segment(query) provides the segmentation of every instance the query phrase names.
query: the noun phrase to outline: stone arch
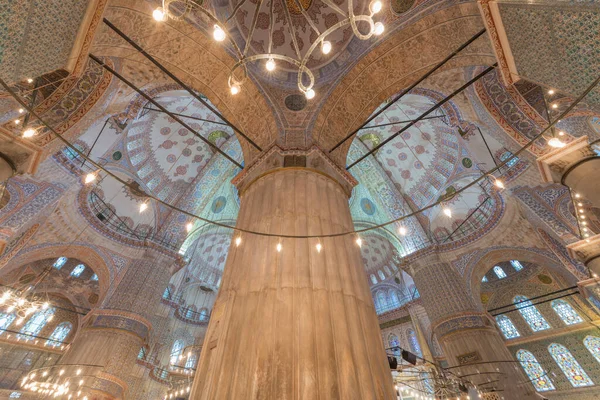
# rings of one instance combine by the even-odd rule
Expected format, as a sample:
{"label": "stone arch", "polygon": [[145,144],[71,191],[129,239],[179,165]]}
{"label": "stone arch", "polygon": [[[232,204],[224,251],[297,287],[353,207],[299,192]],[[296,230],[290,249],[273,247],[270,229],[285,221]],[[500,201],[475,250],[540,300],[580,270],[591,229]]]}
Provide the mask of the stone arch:
{"label": "stone arch", "polygon": [[5,266],[0,271],[4,275],[16,270],[30,263],[55,257],[64,256],[68,258],[74,258],[79,260],[89,267],[98,275],[98,279],[100,298],[96,304],[100,304],[106,295],[110,284],[114,279],[116,275],[115,265],[108,255],[103,253],[101,250],[86,245],[74,243],[68,244],[55,244],[53,243],[29,248],[17,255]]}
{"label": "stone arch", "polygon": [[527,262],[546,267],[551,271],[567,285],[575,285],[578,279],[570,273],[552,253],[545,249],[502,246],[494,246],[481,251],[476,256],[472,257],[465,270],[465,274],[468,284],[468,290],[477,302],[481,291],[481,281],[486,272],[495,265],[501,262],[512,260],[518,260],[522,262]]}
{"label": "stone arch", "polygon": [[[244,84],[240,93],[235,96],[231,96],[228,85],[228,74],[235,62],[222,45],[215,43],[209,35],[201,30],[183,35],[178,30],[179,24],[169,21],[157,24],[152,17],[153,6],[148,3],[119,0],[110,4],[105,11],[105,17],[144,48],[151,49],[151,55],[172,72],[208,98],[226,118],[237,126],[260,146],[265,148],[277,139],[280,124],[265,97],[256,83],[249,78]],[[112,57],[120,61],[119,66],[122,74],[141,88],[152,82],[173,83],[162,72],[141,56],[124,58],[131,55],[135,51],[119,38],[106,26],[101,26],[97,32],[95,52],[95,56]],[[257,156],[258,151],[249,145],[243,138],[239,137],[247,165]],[[124,109],[130,97],[125,95],[114,103]],[[171,40],[165,41],[166,36]]]}
{"label": "stone arch", "polygon": [[[313,139],[323,148],[328,150],[340,140],[357,127],[385,100],[413,82],[469,39],[483,27],[480,14],[475,3],[466,3],[443,9],[422,18],[419,22],[389,35],[386,40],[374,49],[354,66],[328,95],[328,99],[322,107],[312,127]],[[449,62],[441,70],[478,65],[491,65],[496,61],[486,36],[477,40]],[[331,155],[340,165],[344,164],[351,139]]]}

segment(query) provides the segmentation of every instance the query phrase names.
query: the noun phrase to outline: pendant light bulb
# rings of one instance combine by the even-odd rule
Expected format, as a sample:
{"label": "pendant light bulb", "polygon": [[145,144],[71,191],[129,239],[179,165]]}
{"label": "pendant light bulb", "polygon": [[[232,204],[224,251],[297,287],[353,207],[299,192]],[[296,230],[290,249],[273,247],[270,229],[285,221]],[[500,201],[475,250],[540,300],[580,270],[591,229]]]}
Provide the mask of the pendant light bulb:
{"label": "pendant light bulb", "polygon": [[372,14],[376,14],[380,12],[382,9],[383,5],[381,1],[379,0],[374,0],[370,5],[370,10]]}
{"label": "pendant light bulb", "polygon": [[139,212],[141,213],[145,211],[148,207],[147,203],[143,203],[140,205]]}
{"label": "pendant light bulb", "polygon": [[24,109],[22,108],[21,108],[17,111],[21,114],[25,113],[24,112]]}
{"label": "pendant light bulb", "polygon": [[238,85],[234,84],[230,86],[230,91],[232,95],[237,95],[240,91],[240,87]]}
{"label": "pendant light bulb", "polygon": [[398,231],[401,236],[406,236],[407,232],[407,229],[403,226],[401,226]]}
{"label": "pendant light bulb", "polygon": [[276,247],[277,251],[280,252],[281,252],[282,248],[282,247],[281,243],[278,243]]}
{"label": "pendant light bulb", "polygon": [[166,19],[166,15],[162,7],[158,7],[153,11],[152,15],[154,19],[155,20],[159,22],[165,21]]}
{"label": "pendant light bulb", "polygon": [[321,45],[321,50],[323,54],[328,54],[330,53],[332,49],[332,45],[330,41],[323,41]]}
{"label": "pendant light bulb", "polygon": [[559,139],[554,137],[548,141],[548,145],[555,148],[561,148],[565,146],[566,144]]}
{"label": "pendant light bulb", "polygon": [[321,243],[317,243],[316,245],[316,249],[318,253],[320,253],[322,249],[322,247]]}
{"label": "pendant light bulb", "polygon": [[495,179],[494,184],[497,188],[502,189],[506,188],[505,187],[504,183],[499,179]]}
{"label": "pendant light bulb", "polygon": [[96,174],[94,173],[88,173],[85,178],[84,182],[86,183],[84,184],[88,184],[96,180]]}
{"label": "pendant light bulb", "polygon": [[377,36],[379,36],[384,33],[385,29],[385,27],[382,22],[378,22],[374,24],[374,29],[373,33]]}
{"label": "pendant light bulb", "polygon": [[356,240],[356,244],[360,247],[362,247],[362,240],[359,236]]}
{"label": "pendant light bulb", "polygon": [[316,94],[314,90],[312,89],[307,89],[309,90],[305,91],[305,95],[308,100],[310,100],[314,98]]}
{"label": "pendant light bulb", "polygon": [[193,228],[193,224],[194,223],[190,222],[186,224],[186,231],[189,233]]}
{"label": "pendant light bulb", "polygon": [[273,58],[269,58],[267,62],[266,63],[266,67],[267,71],[271,72],[275,70],[276,68],[276,64]]}
{"label": "pendant light bulb", "polygon": [[34,129],[28,128],[30,129],[26,129],[23,133],[23,137],[26,138],[30,138],[34,136],[36,132],[35,131]]}
{"label": "pendant light bulb", "polygon": [[236,237],[235,241],[236,247],[240,247],[238,246],[240,245],[242,241],[241,236],[237,236],[239,237]]}
{"label": "pendant light bulb", "polygon": [[216,41],[221,42],[225,40],[226,36],[225,32],[220,26],[216,25],[214,25],[213,37]]}
{"label": "pendant light bulb", "polygon": [[447,217],[451,218],[452,216],[452,212],[450,208],[446,207],[443,208],[443,212]]}

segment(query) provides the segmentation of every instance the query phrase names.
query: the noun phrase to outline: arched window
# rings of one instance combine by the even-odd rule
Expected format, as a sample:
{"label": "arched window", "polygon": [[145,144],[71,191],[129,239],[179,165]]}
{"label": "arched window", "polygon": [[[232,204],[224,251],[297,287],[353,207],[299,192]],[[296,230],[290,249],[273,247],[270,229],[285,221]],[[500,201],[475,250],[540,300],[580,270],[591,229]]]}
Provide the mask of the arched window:
{"label": "arched window", "polygon": [[378,280],[377,282],[377,279],[374,274],[371,274],[370,277],[372,284],[377,284]]}
{"label": "arched window", "polygon": [[387,307],[387,300],[385,295],[383,291],[379,291],[378,293],[377,291],[377,300],[379,304],[379,310],[380,312],[386,309]]}
{"label": "arched window", "polygon": [[182,340],[176,340],[173,345],[170,355],[170,365],[177,365],[178,360],[181,355],[184,348],[184,341]]}
{"label": "arched window", "polygon": [[389,297],[393,306],[399,306],[400,303],[397,292],[395,289],[390,289],[389,292]]}
{"label": "arched window", "polygon": [[[509,151],[506,151],[500,155],[500,161],[504,161],[508,159],[513,156],[513,153]],[[509,160],[506,165],[509,167],[509,168],[515,165],[516,165],[519,160],[520,159],[516,156],[515,156]]]}
{"label": "arched window", "polygon": [[482,282],[488,282],[487,276],[484,275],[482,279]]}
{"label": "arched window", "polygon": [[378,274],[379,278],[383,281],[386,279],[384,273],[380,270],[378,270]]}
{"label": "arched window", "polygon": [[31,340],[35,336],[37,336],[47,323],[52,320],[55,310],[54,308],[47,308],[49,309],[39,311],[32,316],[23,327],[20,331],[21,335],[19,335],[20,338],[26,340]]}
{"label": "arched window", "polygon": [[551,327],[541,314],[528,298],[524,296],[518,295],[513,300],[513,302],[518,309],[521,314],[530,327],[534,332],[545,330]]}
{"label": "arched window", "polygon": [[0,335],[10,326],[17,316],[13,314],[1,313],[0,313]]}
{"label": "arched window", "polygon": [[496,317],[496,321],[499,327],[506,339],[511,339],[515,338],[520,337],[520,335],[517,329],[512,322],[509,317],[503,315],[499,315]]}
{"label": "arched window", "polygon": [[192,319],[194,314],[194,310],[191,307],[187,307],[189,308],[186,308],[185,317],[189,319]]}
{"label": "arched window", "polygon": [[60,257],[54,262],[53,266],[55,269],[60,270],[64,265],[67,261],[67,257]]}
{"label": "arched window", "polygon": [[585,346],[588,350],[595,358],[599,363],[600,361],[600,337],[592,336],[587,336],[584,340],[583,342]]}
{"label": "arched window", "polygon": [[533,354],[526,350],[521,349],[515,354],[518,360],[537,391],[539,392],[555,390],[555,388],[547,373],[543,369]]}
{"label": "arched window", "polygon": [[140,350],[137,357],[138,359],[143,360],[146,358],[147,352],[145,345],[140,348]]}
{"label": "arched window", "polygon": [[500,279],[506,278],[507,275],[506,274],[502,268],[498,266],[494,266],[493,270],[497,277]]}
{"label": "arched window", "polygon": [[191,354],[187,359],[185,365],[185,369],[192,369],[196,366],[196,362],[197,358],[196,354]]}
{"label": "arched window", "polygon": [[566,325],[571,325],[583,322],[583,320],[580,316],[567,301],[560,299],[551,301],[551,305],[554,310],[559,316]]}
{"label": "arched window", "polygon": [[555,343],[548,346],[548,350],[557,364],[571,383],[573,387],[582,387],[595,385],[567,348],[562,345]]}
{"label": "arched window", "polygon": [[208,320],[209,314],[208,309],[204,308],[202,308],[199,313],[199,319],[200,321],[204,321]]}
{"label": "arched window", "polygon": [[53,346],[57,346],[61,345],[69,334],[72,328],[72,324],[68,322],[63,322],[57,326],[53,332],[50,336],[45,345]]}
{"label": "arched window", "polygon": [[392,275],[391,271],[388,266],[384,266],[384,270],[387,275],[390,276]]}
{"label": "arched window", "polygon": [[389,346],[395,356],[399,356],[401,355],[400,344],[398,337],[394,334],[389,334],[388,339]]}
{"label": "arched window", "polygon": [[163,294],[163,298],[169,300],[171,299],[171,291],[169,287],[167,287],[164,292]]}
{"label": "arched window", "polygon": [[420,357],[422,357],[422,352],[417,338],[414,330],[410,328],[407,332],[410,346],[412,352]]}
{"label": "arched window", "polygon": [[90,279],[93,281],[98,281],[98,275],[94,273]]}
{"label": "arched window", "polygon": [[83,264],[79,264],[71,271],[70,276],[74,277],[78,277],[82,274],[85,269],[85,267]]}
{"label": "arched window", "polygon": [[519,261],[515,260],[511,260],[510,262],[513,268],[517,271],[521,271],[523,268],[523,266]]}

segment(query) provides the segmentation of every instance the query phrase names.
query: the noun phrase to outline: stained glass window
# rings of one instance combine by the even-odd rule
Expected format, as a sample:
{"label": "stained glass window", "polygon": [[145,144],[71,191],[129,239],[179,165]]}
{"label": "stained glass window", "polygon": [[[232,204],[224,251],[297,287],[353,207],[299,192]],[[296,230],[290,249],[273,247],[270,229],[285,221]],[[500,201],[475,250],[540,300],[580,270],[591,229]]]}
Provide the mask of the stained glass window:
{"label": "stained glass window", "polygon": [[57,326],[53,332],[50,336],[45,345],[53,346],[57,346],[61,345],[69,334],[72,328],[72,324],[68,322],[63,322]]}
{"label": "stained glass window", "polygon": [[385,294],[381,291],[380,290],[377,294],[378,309],[380,312],[386,308],[387,306],[387,302]]}
{"label": "stained glass window", "polygon": [[206,308],[202,308],[199,313],[199,319],[200,321],[204,321],[208,320],[209,313],[207,309]]}
{"label": "stained glass window", "polygon": [[524,296],[518,295],[513,300],[513,302],[518,309],[521,314],[530,327],[534,332],[545,330],[551,327],[541,314],[528,298]]}
{"label": "stained glass window", "polygon": [[[507,151],[502,154],[501,153],[500,159],[501,161],[505,161],[514,155],[513,154],[513,153],[509,151]],[[519,158],[515,156],[509,160],[506,165],[509,167],[511,167],[515,165],[519,160]]]}
{"label": "stained glass window", "polygon": [[82,274],[85,269],[85,267],[83,264],[79,264],[74,268],[70,274],[70,276],[74,277],[78,277]]}
{"label": "stained glass window", "polygon": [[386,279],[385,276],[381,270],[378,270],[378,275],[379,277],[382,281]]}
{"label": "stained glass window", "polygon": [[92,281],[98,281],[98,275],[94,273],[91,278]]}
{"label": "stained glass window", "polygon": [[421,349],[417,338],[414,330],[410,328],[407,332],[410,346],[413,353],[421,357],[422,355]]}
{"label": "stained glass window", "polygon": [[146,348],[142,346],[138,354],[137,358],[141,360],[144,360],[146,357]]}
{"label": "stained glass window", "polygon": [[548,346],[548,350],[557,364],[561,369],[572,385],[574,387],[582,387],[595,385],[567,348],[562,345],[555,343]]}
{"label": "stained glass window", "polygon": [[535,357],[531,352],[521,349],[515,354],[525,372],[537,391],[540,392],[552,390],[556,390],[552,382]]}
{"label": "stained glass window", "polygon": [[512,322],[509,317],[503,315],[499,315],[496,317],[496,321],[499,327],[506,339],[511,339],[515,338],[520,337],[520,335],[517,329]]}
{"label": "stained glass window", "polygon": [[37,336],[47,323],[52,320],[55,310],[54,308],[48,308],[45,310],[41,310],[34,314],[27,322],[19,332],[24,335],[19,335],[20,339],[31,340],[35,336]]}
{"label": "stained glass window", "polygon": [[390,289],[389,293],[389,297],[391,300],[392,305],[397,306],[399,306],[400,303],[397,291],[394,289]]}
{"label": "stained glass window", "polygon": [[487,276],[483,276],[482,281],[483,282],[488,282]]}
{"label": "stained glass window", "polygon": [[59,270],[63,267],[67,260],[67,257],[60,257],[54,262],[53,267]]}
{"label": "stained glass window", "polygon": [[510,262],[513,267],[516,271],[521,271],[523,268],[523,266],[519,261],[515,260],[511,260]]}
{"label": "stained glass window", "polygon": [[498,266],[494,266],[493,270],[497,277],[500,279],[506,278],[507,275],[506,274],[502,268]]}
{"label": "stained glass window", "polygon": [[567,301],[560,299],[551,301],[551,305],[554,310],[559,316],[566,325],[571,325],[583,322],[583,320],[580,316]]}
{"label": "stained glass window", "polygon": [[372,274],[370,275],[371,281],[373,284],[377,284],[378,280],[377,282],[377,279],[374,274]]}
{"label": "stained glass window", "polygon": [[387,275],[390,276],[392,275],[391,271],[388,266],[384,266],[384,270]]}
{"label": "stained glass window", "polygon": [[600,361],[600,337],[592,336],[587,336],[584,340],[583,342],[585,346],[595,358],[599,363]]}
{"label": "stained glass window", "polygon": [[184,347],[184,343],[183,340],[176,340],[173,345],[170,356],[170,364],[173,365],[177,365],[179,358],[182,353]]}
{"label": "stained glass window", "polygon": [[14,314],[0,313],[0,334],[2,334],[11,324],[15,319],[17,317]]}
{"label": "stained glass window", "polygon": [[185,365],[185,369],[191,369],[195,367],[197,358],[196,354],[191,354],[187,359]]}
{"label": "stained glass window", "polygon": [[389,347],[390,347],[392,351],[395,356],[399,356],[401,355],[400,344],[398,337],[394,334],[390,334],[388,338]]}
{"label": "stained glass window", "polygon": [[171,291],[169,287],[167,287],[164,292],[163,294],[163,298],[166,299],[171,299]]}

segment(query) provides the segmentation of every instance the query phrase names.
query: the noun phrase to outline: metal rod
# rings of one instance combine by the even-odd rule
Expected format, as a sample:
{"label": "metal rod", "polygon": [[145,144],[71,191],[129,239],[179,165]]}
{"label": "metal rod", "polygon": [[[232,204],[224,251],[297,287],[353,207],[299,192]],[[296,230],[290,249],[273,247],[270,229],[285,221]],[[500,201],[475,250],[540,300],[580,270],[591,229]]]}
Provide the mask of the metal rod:
{"label": "metal rod", "polygon": [[329,150],[330,154],[346,141],[356,134],[360,130],[388,108],[399,100],[434,73],[452,58],[485,33],[486,29],[483,29],[441,61],[410,86],[395,97],[389,103],[366,120],[364,124],[349,134],[342,140]]}
{"label": "metal rod", "polygon": [[243,169],[243,166],[197,132],[187,124],[172,113],[128,80],[106,64],[90,52],[89,57],[124,83],[166,114],[187,129],[213,149],[226,158],[241,169]]}
{"label": "metal rod", "polygon": [[522,301],[499,307],[492,309],[486,311],[491,312],[499,310],[503,308],[511,307],[525,302],[537,299],[559,293],[564,292],[568,290],[576,289],[579,287],[577,286],[573,286],[568,288],[562,289],[545,294],[534,297],[527,300]]}
{"label": "metal rod", "polygon": [[146,58],[177,83],[185,90],[199,101],[212,112],[220,118],[249,143],[258,150],[262,152],[262,148],[260,147],[220,113],[215,108],[210,105],[186,84],[166,68],[143,49],[136,43],[105,18],[104,17],[103,22],[122,38],[142,54]]}
{"label": "metal rod", "polygon": [[83,167],[87,158],[88,157],[89,157],[100,136],[105,128],[108,122],[111,117],[110,117],[108,118],[107,118],[102,128],[98,134],[88,152],[82,162],[81,167]]}
{"label": "metal rod", "polygon": [[348,170],[388,143],[428,115],[436,110],[455,96],[490,72],[496,68],[497,62],[476,76],[456,90],[422,114],[416,119],[389,137],[377,146],[372,149],[356,161],[346,168]]}
{"label": "metal rod", "polygon": [[[358,129],[360,130],[374,128],[382,127],[403,123],[407,123],[415,121],[413,120],[402,120],[404,121],[400,121],[370,126],[365,126]],[[426,120],[440,118],[442,118],[446,115],[438,115],[436,116],[426,117],[421,120]]]}
{"label": "metal rod", "polygon": [[545,300],[539,302],[533,303],[530,305],[523,307],[519,307],[514,309],[501,312],[500,312],[496,314],[490,314],[495,317],[497,317],[496,316],[508,313],[517,311],[523,309],[536,306],[536,305],[543,304],[548,302],[578,294],[578,292],[572,292],[574,293],[569,293],[561,296]]}
{"label": "metal rod", "polygon": [[497,163],[493,154],[487,142],[487,141],[483,135],[483,134],[479,127],[477,127],[478,130],[482,139],[483,140],[488,151],[493,161],[495,166],[497,167]]}
{"label": "metal rod", "polygon": [[[222,125],[226,126],[230,126],[229,125],[223,122],[213,121],[201,118],[178,113],[171,113],[174,115],[194,120],[205,122]],[[162,112],[161,110],[152,108],[150,107],[144,107],[145,110],[157,112]]]}
{"label": "metal rod", "polygon": [[476,209],[471,212],[463,222],[448,236],[442,243],[444,243],[448,240],[468,221],[470,217],[482,207],[491,197],[488,196],[484,201],[480,203]]}

